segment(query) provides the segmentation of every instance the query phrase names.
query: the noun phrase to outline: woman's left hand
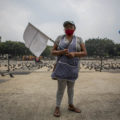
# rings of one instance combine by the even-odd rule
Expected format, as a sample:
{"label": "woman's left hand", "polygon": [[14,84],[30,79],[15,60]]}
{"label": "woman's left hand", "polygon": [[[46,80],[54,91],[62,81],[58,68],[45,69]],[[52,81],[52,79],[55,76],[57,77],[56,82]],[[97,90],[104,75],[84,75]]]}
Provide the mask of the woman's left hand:
{"label": "woman's left hand", "polygon": [[74,52],[70,52],[66,54],[65,55],[71,58],[75,57],[75,53]]}

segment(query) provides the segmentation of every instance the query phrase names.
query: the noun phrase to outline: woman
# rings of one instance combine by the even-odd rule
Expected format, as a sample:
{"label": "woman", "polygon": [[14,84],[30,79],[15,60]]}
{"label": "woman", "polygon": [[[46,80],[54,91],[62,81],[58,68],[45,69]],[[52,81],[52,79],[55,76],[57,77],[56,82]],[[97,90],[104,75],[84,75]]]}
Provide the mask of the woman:
{"label": "woman", "polygon": [[74,30],[75,32],[76,27],[73,21],[65,21],[63,25],[64,27],[65,35],[62,35],[58,36],[53,47],[52,52],[53,55],[57,56],[57,63],[53,72],[51,76],[52,78],[58,81],[58,87],[56,95],[56,107],[54,112],[54,116],[59,117],[60,115],[60,107],[64,92],[66,86],[67,84],[68,102],[68,110],[70,110],[79,113],[81,112],[81,110],[75,107],[73,103],[74,88],[75,80],[78,78],[79,66],[80,57],[86,56],[87,54],[87,53],[83,40],[79,37],[74,35]]}

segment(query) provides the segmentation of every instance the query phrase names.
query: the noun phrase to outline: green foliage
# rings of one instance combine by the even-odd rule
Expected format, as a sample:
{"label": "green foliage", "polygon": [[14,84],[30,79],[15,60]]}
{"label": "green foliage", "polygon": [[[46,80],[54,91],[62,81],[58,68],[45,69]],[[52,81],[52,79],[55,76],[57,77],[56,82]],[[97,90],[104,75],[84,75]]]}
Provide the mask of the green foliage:
{"label": "green foliage", "polygon": [[109,56],[110,57],[115,56],[119,56],[120,54],[119,50],[120,52],[120,44],[115,44],[112,40],[105,38],[103,39],[97,38],[95,39],[87,39],[89,40],[85,41],[85,45],[87,50],[88,56]]}
{"label": "green foliage", "polygon": [[[116,44],[111,40],[106,38],[102,39],[98,38],[92,38],[94,39],[89,39],[85,41],[85,45],[87,50],[88,56],[106,56],[110,57],[115,56],[120,56],[120,44]],[[13,56],[31,55],[34,55],[28,50],[30,49],[26,48],[25,44],[21,42],[9,41],[5,41],[7,42],[0,42],[0,54],[9,54]],[[50,58],[54,57],[51,55],[52,46],[47,46],[46,48],[41,55],[44,57],[52,57]]]}
{"label": "green foliage", "polygon": [[3,54],[1,55],[6,54],[11,54],[13,56],[17,56],[20,55],[18,56],[23,55],[31,55],[32,54],[29,50],[29,49],[25,47],[24,43],[20,42],[7,41],[5,42],[1,42],[0,45],[0,54]]}
{"label": "green foliage", "polygon": [[41,55],[45,57],[51,57],[51,52],[52,46],[47,46],[46,48]]}
{"label": "green foliage", "polygon": [[[9,54],[13,56],[17,56],[28,55],[33,55],[30,51],[25,45],[24,43],[20,42],[11,41],[7,41],[5,42],[0,42],[0,54],[4,55],[5,54]],[[42,56],[45,57],[50,57],[51,56],[51,52],[52,46],[47,46],[45,50],[43,51]]]}

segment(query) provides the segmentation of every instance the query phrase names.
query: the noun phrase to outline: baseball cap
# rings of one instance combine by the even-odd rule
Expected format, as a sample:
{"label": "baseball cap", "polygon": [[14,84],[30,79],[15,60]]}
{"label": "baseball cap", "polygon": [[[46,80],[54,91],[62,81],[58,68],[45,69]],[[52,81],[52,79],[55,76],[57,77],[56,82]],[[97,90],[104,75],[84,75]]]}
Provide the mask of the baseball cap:
{"label": "baseball cap", "polygon": [[72,21],[65,21],[63,24],[64,27],[69,24],[73,25],[76,29],[75,23]]}

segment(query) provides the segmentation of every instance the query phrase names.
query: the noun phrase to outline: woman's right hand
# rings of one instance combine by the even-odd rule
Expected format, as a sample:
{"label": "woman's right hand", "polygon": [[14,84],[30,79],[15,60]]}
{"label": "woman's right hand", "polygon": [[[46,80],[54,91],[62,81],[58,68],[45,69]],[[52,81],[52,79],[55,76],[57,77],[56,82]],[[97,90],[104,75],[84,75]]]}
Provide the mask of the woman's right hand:
{"label": "woman's right hand", "polygon": [[68,49],[61,50],[57,50],[57,46],[58,47],[55,43],[54,45],[51,52],[53,56],[54,55],[58,56],[68,54]]}
{"label": "woman's right hand", "polygon": [[63,49],[65,50],[61,50],[59,51],[61,55],[69,54],[68,53],[68,49]]}

